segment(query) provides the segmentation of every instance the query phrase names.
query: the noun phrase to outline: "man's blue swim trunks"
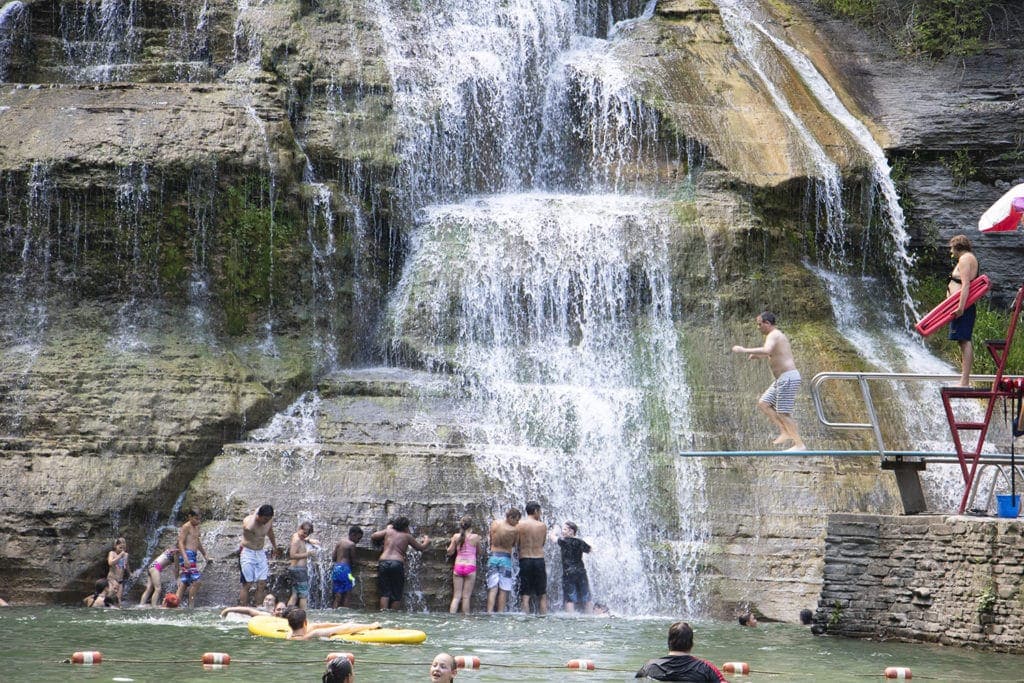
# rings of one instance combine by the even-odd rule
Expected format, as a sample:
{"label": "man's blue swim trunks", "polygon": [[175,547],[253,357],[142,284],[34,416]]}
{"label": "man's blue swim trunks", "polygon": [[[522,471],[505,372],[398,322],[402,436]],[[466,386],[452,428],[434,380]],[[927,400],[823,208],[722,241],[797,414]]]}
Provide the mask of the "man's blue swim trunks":
{"label": "man's blue swim trunks", "polygon": [[344,562],[334,563],[331,576],[332,582],[332,592],[336,594],[343,594],[349,592],[354,588],[355,580],[350,566]]}

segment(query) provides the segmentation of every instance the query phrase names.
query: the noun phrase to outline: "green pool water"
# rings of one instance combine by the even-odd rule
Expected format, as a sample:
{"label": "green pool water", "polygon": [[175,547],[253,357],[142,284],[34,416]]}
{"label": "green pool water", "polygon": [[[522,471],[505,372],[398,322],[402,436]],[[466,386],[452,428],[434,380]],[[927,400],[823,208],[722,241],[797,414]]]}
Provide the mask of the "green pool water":
{"label": "green pool water", "polygon": [[[357,682],[428,681],[428,663],[438,651],[479,656],[484,666],[478,671],[464,671],[457,679],[463,683],[491,681],[626,681],[646,659],[663,654],[669,618],[623,618],[525,617],[520,615],[453,617],[443,614],[376,613],[313,611],[315,620],[380,619],[385,626],[421,629],[429,635],[425,644],[414,646],[380,646],[331,642],[298,642],[266,640],[250,636],[243,622],[221,620],[214,609],[187,611],[129,609],[124,611],[77,608],[13,608],[0,610],[0,682],[130,681],[223,682],[319,681],[326,653],[344,650],[355,654]],[[728,622],[694,622],[696,641],[694,653],[719,665],[727,661],[745,661],[754,670],[750,676],[727,676],[733,681],[882,681],[887,666],[910,666],[915,680],[950,681],[1024,681],[1024,657],[926,645],[872,642],[813,635],[805,628],[787,624],[763,624],[751,630]],[[224,670],[205,671],[199,661],[203,652],[226,652],[234,662]],[[99,650],[106,661],[91,667],[63,663],[74,651]],[[593,660],[597,668],[590,673],[566,670],[566,661],[576,658]]]}

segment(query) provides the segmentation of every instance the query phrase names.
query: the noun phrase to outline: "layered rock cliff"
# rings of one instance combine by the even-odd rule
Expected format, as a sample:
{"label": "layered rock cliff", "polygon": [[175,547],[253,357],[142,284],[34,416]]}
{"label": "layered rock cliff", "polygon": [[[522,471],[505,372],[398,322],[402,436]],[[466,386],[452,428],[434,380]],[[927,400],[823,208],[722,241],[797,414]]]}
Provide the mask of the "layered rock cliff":
{"label": "layered rock cliff", "polygon": [[[312,516],[329,543],[351,522],[377,529],[396,513],[413,517],[421,530],[442,538],[463,513],[484,521],[524,496],[475,464],[485,447],[457,406],[474,378],[453,356],[423,343],[432,330],[402,338],[400,363],[429,363],[441,376],[352,374],[346,367],[384,360],[386,303],[406,258],[419,185],[408,179],[422,166],[456,164],[436,149],[430,159],[403,157],[409,139],[422,131],[401,104],[411,87],[388,66],[388,45],[415,32],[416,15],[383,17],[373,3],[273,0],[252,7],[223,0],[107,3],[49,0],[5,4],[0,32],[0,126],[0,271],[3,275],[0,380],[3,487],[0,498],[0,575],[15,601],[70,602],[101,573],[106,546],[115,535],[127,535],[134,563],[167,537],[158,533],[180,495],[204,514],[204,541],[217,560],[208,571],[207,599],[229,601],[236,585],[230,562],[242,514],[266,500],[276,504],[282,539],[299,517]],[[734,340],[755,338],[748,319],[766,305],[779,311],[805,372],[865,367],[834,327],[826,291],[800,259],[820,254],[806,202],[816,173],[790,120],[737,50],[715,5],[704,0],[660,1],[653,16],[619,26],[608,53],[630,76],[624,110],[652,125],[623,130],[651,135],[655,144],[615,166],[644,193],[666,198],[675,222],[668,242],[674,318],[691,394],[687,433],[656,439],[653,490],[668,499],[676,446],[762,448],[766,429],[751,408],[767,375],[722,354]],[[700,560],[706,604],[721,612],[742,601],[782,619],[817,592],[825,513],[837,510],[894,511],[893,486],[872,460],[846,464],[807,458],[768,472],[762,463],[705,462],[710,538]],[[1005,121],[1020,123],[1019,93],[1007,79],[999,94],[987,94],[993,59],[1020,68],[1013,50],[978,58],[967,82],[978,99],[969,130],[953,127],[958,96],[941,65],[918,64],[913,72],[880,47],[855,52],[840,34],[848,30],[804,6],[786,11],[784,21],[855,111],[909,164],[916,234],[983,205],[988,190],[1020,173],[1019,158],[985,164],[991,180],[969,179],[972,196],[940,192],[953,178],[941,155],[966,147],[971,159],[1004,155]],[[790,69],[780,76],[793,109],[841,170],[851,194],[866,186],[866,155]],[[602,132],[584,110],[609,90],[581,64],[567,67],[578,110],[566,155],[585,160]],[[252,432],[306,391],[315,392],[315,441],[261,443]],[[674,503],[665,503],[645,542],[663,573],[678,571],[665,548],[681,538]],[[416,573],[421,604],[441,607],[448,580],[435,547]],[[850,210],[849,258],[870,260],[870,213]],[[606,36],[607,20],[640,15],[638,2],[594,3],[592,35]],[[830,447],[851,443],[812,425],[804,397],[799,408],[810,439]],[[1013,272],[1003,250],[981,254],[988,272]],[[399,57],[416,70],[427,47],[409,43]],[[903,106],[906,101],[935,102],[944,118]],[[934,88],[931,98],[899,98],[911,88]],[[486,138],[487,121],[473,121],[475,133]],[[438,102],[421,119],[440,119]]]}

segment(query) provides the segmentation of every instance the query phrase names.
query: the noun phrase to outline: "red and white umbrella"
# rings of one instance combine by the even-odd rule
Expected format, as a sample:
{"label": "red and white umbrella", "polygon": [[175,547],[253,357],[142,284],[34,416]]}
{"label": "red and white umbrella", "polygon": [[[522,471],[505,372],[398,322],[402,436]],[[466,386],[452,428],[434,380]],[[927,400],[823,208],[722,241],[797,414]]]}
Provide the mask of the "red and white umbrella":
{"label": "red and white umbrella", "polygon": [[995,232],[1008,232],[1016,230],[1024,216],[1024,182],[1010,189],[984,213],[979,220],[979,230],[984,233]]}

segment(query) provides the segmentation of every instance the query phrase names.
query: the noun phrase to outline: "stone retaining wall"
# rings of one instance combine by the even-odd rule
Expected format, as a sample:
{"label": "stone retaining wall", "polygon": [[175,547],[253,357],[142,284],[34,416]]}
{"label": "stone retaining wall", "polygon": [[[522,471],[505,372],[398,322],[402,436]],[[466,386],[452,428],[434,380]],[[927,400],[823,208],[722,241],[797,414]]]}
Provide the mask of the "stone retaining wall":
{"label": "stone retaining wall", "polygon": [[1024,653],[1024,595],[1020,591],[1024,569],[1024,524],[1016,520],[930,515],[908,517],[854,514],[832,514],[828,521],[825,554],[824,581],[815,621],[830,633],[847,636],[976,646],[985,649]]}

